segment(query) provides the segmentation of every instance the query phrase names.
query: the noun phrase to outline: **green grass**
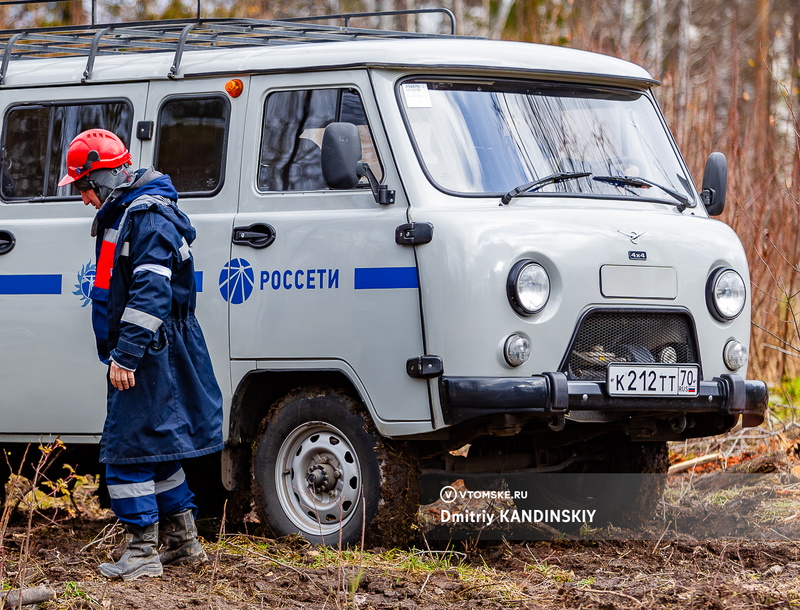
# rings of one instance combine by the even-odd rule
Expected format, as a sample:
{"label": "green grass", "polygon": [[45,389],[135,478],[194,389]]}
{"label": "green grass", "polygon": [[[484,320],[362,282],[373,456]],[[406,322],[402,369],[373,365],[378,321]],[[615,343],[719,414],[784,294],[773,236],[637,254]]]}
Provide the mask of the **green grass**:
{"label": "green grass", "polygon": [[[521,585],[507,579],[502,572],[487,565],[484,561],[470,562],[466,553],[454,550],[394,549],[376,552],[352,548],[339,550],[331,547],[314,547],[301,540],[276,542],[266,539],[235,535],[224,537],[207,548],[211,557],[218,553],[245,557],[252,555],[299,572],[308,571],[338,573],[341,569],[342,575],[341,581],[337,577],[331,586],[348,594],[352,600],[366,574],[377,575],[396,581],[412,579],[424,588],[431,578],[440,577],[459,582],[466,599],[480,591],[484,594],[489,591],[493,599],[514,600],[527,597]],[[556,582],[571,582],[578,579],[570,572],[556,569],[551,575]]]}
{"label": "green grass", "polygon": [[64,591],[61,596],[66,599],[83,599],[87,601],[91,604],[95,604],[100,605],[100,602],[95,598],[83,591],[79,583],[73,581],[69,581],[65,583]]}

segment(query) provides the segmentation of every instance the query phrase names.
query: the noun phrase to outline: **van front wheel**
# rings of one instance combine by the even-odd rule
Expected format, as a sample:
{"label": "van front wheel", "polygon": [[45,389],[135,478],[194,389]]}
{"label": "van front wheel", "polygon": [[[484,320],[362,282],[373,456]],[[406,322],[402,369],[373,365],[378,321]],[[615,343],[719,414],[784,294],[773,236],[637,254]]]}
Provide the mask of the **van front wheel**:
{"label": "van front wheel", "polygon": [[279,536],[298,533],[314,544],[349,545],[358,542],[379,514],[383,489],[387,482],[382,464],[386,461],[386,443],[370,426],[357,402],[343,393],[322,390],[294,392],[277,403],[263,423],[256,444],[253,460],[253,479],[256,505],[260,518]]}

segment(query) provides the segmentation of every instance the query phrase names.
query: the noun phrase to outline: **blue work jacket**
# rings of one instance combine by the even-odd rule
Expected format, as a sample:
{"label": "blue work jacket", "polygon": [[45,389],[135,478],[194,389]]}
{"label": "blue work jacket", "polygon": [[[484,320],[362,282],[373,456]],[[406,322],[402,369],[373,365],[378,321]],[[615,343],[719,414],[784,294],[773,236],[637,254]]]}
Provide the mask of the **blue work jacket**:
{"label": "blue work jacket", "polygon": [[193,259],[189,247],[196,235],[187,216],[176,206],[177,194],[169,178],[152,169],[137,171],[131,185],[103,205],[96,216],[97,256],[96,280],[91,292],[93,308],[92,318],[100,360],[106,363],[112,360],[121,367],[135,372],[135,387],[120,391],[108,383],[107,413],[101,440],[100,461],[113,464],[127,464],[173,460],[204,455],[222,449],[222,400],[203,335],[195,315],[196,293]]}

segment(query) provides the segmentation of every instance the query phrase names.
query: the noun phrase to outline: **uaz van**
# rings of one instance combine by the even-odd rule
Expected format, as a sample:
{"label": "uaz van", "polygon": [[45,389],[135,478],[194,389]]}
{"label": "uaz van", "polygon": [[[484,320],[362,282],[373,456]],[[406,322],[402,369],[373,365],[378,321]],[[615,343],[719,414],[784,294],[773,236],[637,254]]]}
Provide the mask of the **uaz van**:
{"label": "uaz van", "polygon": [[[316,21],[189,20],[4,31],[0,87],[0,347],[1,443],[9,444],[60,438],[69,445],[98,443],[105,412],[105,374],[95,355],[88,296],[95,270],[90,214],[72,187],[58,187],[69,140],[88,127],[112,130],[128,144],[136,166],[154,166],[171,177],[199,235],[193,247],[198,283],[198,311],[224,397],[226,446],[221,459],[224,486],[254,506],[277,535],[299,533],[313,542],[354,542],[366,530],[391,539],[408,534],[420,500],[419,475],[567,472],[666,472],[666,441],[713,435],[762,422],[768,394],[764,382],[746,379],[751,312],[748,269],[742,246],[730,227],[711,218],[724,210],[727,170],[723,155],[711,153],[700,190],[687,170],[652,93],[658,83],[642,68],[618,59],[576,50],[511,42],[324,25]],[[552,504],[593,505],[603,493],[549,488]]]}

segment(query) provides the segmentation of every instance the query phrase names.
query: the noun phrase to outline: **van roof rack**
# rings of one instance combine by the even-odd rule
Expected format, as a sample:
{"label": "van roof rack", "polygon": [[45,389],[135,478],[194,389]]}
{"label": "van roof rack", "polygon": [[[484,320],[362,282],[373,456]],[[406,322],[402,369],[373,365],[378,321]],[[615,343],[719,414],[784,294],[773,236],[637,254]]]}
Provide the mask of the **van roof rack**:
{"label": "van roof rack", "polygon": [[[87,64],[82,82],[90,80],[96,56],[169,51],[174,52],[174,60],[168,76],[176,79],[184,51],[243,47],[259,45],[281,45],[314,42],[348,41],[360,39],[413,38],[431,38],[454,37],[456,26],[454,13],[445,8],[432,8],[377,12],[324,15],[271,20],[221,18],[164,20],[0,30],[0,50],[2,57],[0,68],[0,85],[4,84],[9,64],[13,60],[65,57],[87,57]],[[350,25],[351,19],[423,14],[443,14],[450,22],[450,34],[437,34],[368,28],[355,28]],[[0,0],[0,5],[42,3],[42,0]],[[309,22],[323,21],[344,21],[344,27]],[[92,21],[96,15],[94,1],[92,7]]]}

